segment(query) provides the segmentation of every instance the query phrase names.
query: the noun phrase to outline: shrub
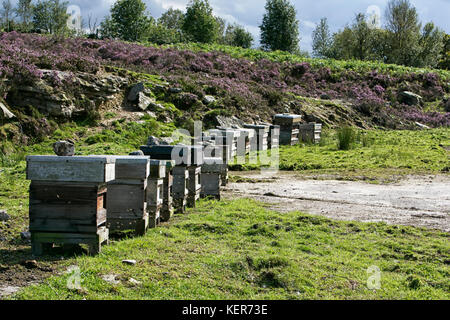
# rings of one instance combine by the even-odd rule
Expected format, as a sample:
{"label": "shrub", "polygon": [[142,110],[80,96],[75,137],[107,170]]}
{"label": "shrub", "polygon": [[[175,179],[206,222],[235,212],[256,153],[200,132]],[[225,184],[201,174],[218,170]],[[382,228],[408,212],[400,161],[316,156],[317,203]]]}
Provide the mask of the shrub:
{"label": "shrub", "polygon": [[356,133],[355,135],[355,130],[351,127],[345,127],[338,129],[337,133],[338,143],[338,149],[341,150],[350,150],[352,146],[352,145],[355,141]]}

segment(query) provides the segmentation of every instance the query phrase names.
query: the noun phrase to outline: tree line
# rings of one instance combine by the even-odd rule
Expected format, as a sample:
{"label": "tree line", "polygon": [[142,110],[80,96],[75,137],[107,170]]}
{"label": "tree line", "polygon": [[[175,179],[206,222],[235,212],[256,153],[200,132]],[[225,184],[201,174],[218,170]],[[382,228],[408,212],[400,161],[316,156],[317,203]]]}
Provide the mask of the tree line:
{"label": "tree line", "polygon": [[[229,24],[223,19],[214,15],[213,10],[208,0],[190,0],[184,12],[177,9],[169,9],[158,19],[152,18],[143,0],[117,0],[112,6],[109,14],[100,23],[89,15],[82,21],[80,30],[75,31],[66,25],[70,16],[67,12],[68,2],[57,0],[19,0],[16,7],[12,7],[11,0],[3,0],[0,9],[1,24],[0,28],[6,31],[34,32],[69,35],[88,33],[89,37],[118,39],[135,42],[149,42],[159,44],[168,44],[184,42],[216,43],[247,48],[253,47],[254,39],[252,34],[239,24]],[[438,67],[448,69],[450,65],[450,36],[430,22],[422,26],[416,8],[407,0],[389,0],[385,15],[385,24],[383,28],[374,25],[368,21],[368,17],[362,13],[357,14],[352,22],[343,29],[331,35],[327,18],[322,18],[313,32],[313,56],[321,58],[332,58],[342,60],[352,59],[377,61],[417,67]],[[299,23],[296,10],[289,0],[266,0],[265,13],[259,26],[261,49],[270,51],[279,50],[306,55],[300,48]]]}
{"label": "tree line", "polygon": [[313,53],[315,57],[324,58],[332,58],[342,60],[352,59],[363,60],[369,60],[416,67],[438,67],[449,70],[450,59],[449,36],[432,22],[422,25],[415,7],[407,0],[390,0],[385,11],[385,24],[383,28],[372,25],[364,13],[357,13],[352,23],[336,33],[331,34],[326,17],[322,18],[313,32]]}

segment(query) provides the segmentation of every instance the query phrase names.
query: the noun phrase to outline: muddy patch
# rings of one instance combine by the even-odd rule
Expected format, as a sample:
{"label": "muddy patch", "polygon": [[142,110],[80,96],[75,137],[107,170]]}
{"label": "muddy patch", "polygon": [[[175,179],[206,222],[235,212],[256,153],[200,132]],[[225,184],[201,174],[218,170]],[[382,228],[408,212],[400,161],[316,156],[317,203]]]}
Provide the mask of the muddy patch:
{"label": "muddy patch", "polygon": [[[285,172],[280,172],[271,177],[261,175],[256,172],[245,173],[239,172],[242,182],[232,182],[225,190],[224,198],[250,198],[272,204],[271,208],[279,212],[300,211],[340,220],[351,220],[367,222],[385,222],[389,224],[396,224],[430,228],[450,232],[450,176],[446,175],[430,176],[409,176],[397,182],[388,184],[374,184],[358,181],[346,181],[330,179],[319,179],[309,180],[297,173]],[[248,178],[259,182],[245,182]]]}

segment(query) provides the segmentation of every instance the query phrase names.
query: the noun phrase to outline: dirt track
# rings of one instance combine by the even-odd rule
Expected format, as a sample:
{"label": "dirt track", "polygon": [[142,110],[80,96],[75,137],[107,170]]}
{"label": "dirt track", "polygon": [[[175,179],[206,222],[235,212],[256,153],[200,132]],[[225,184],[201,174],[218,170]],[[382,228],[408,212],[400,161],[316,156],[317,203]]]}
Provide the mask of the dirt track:
{"label": "dirt track", "polygon": [[249,198],[273,204],[272,209],[282,212],[295,211],[295,210],[341,220],[352,220],[368,222],[378,222],[383,221],[389,224],[407,225],[437,229],[450,232],[450,176],[441,175],[437,176],[420,176],[408,177],[397,183],[387,184],[372,184],[361,182],[329,180],[306,180],[300,175],[290,172],[280,172],[271,178],[264,176],[259,172],[232,172],[231,175],[257,180],[259,182],[231,183],[225,190],[225,198]]}

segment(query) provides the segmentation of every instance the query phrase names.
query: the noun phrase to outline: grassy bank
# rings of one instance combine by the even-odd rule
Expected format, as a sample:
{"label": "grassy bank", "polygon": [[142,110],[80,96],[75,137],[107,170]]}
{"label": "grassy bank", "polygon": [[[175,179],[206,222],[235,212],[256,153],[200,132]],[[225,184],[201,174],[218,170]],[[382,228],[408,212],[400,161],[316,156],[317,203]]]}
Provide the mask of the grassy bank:
{"label": "grassy bank", "polygon": [[[264,208],[261,204],[247,200],[217,202],[201,201],[198,208],[190,210],[188,215],[178,216],[168,224],[153,230],[143,237],[114,242],[97,257],[80,256],[64,262],[65,268],[75,265],[81,269],[81,290],[71,290],[66,287],[69,274],[53,277],[40,285],[28,287],[15,296],[16,299],[450,299],[449,272],[448,234],[439,232],[406,227],[389,226],[385,224],[339,222],[295,212],[282,215]],[[372,274],[366,272],[370,266],[377,266],[381,271],[380,289],[367,289],[367,280]],[[106,275],[115,275],[120,283],[112,284],[102,279]],[[138,263],[133,266],[123,265],[122,259],[134,259]]]}
{"label": "grassy bank", "polygon": [[[356,132],[355,140],[351,145],[351,150],[339,150],[336,131],[325,131],[319,145],[304,144],[293,146],[281,146],[279,155],[280,159],[280,170],[299,171],[312,170],[320,173],[339,172],[349,172],[353,171],[370,173],[370,171],[381,173],[395,169],[395,173],[444,173],[449,171],[450,167],[449,149],[450,145],[450,128],[417,131],[383,131],[379,130],[361,131]],[[253,170],[258,169],[260,164],[250,164],[232,166],[236,170]]]}

